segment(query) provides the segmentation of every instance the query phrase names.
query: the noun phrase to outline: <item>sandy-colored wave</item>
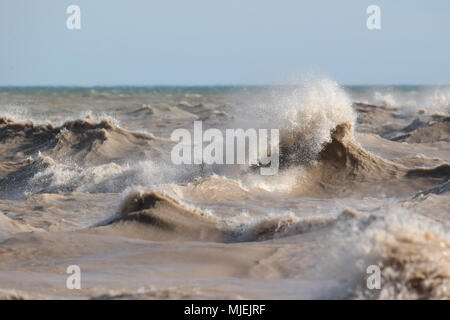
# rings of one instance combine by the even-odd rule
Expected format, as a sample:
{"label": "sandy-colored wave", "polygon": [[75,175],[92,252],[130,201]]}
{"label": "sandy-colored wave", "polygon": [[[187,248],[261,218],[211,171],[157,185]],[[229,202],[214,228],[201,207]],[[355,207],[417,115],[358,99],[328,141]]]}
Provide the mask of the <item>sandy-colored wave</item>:
{"label": "sandy-colored wave", "polygon": [[[182,187],[178,187],[178,194],[160,190],[154,190],[138,189],[128,194],[123,201],[116,216],[96,226],[108,232],[120,233],[127,236],[155,240],[170,240],[183,239],[203,241],[233,242],[252,241],[259,241],[311,231],[331,225],[338,220],[349,216],[349,212],[344,212],[340,215],[321,215],[301,217],[291,212],[277,214],[259,213],[250,211],[246,214],[236,213],[231,210],[221,209],[202,208],[200,204],[208,199],[208,187],[211,177],[208,177]],[[190,201],[180,198],[180,192],[195,194],[196,201]],[[234,181],[227,181],[228,184],[234,184]],[[228,197],[236,196],[229,193]],[[201,190],[204,186],[206,190]]]}
{"label": "sandy-colored wave", "polygon": [[[397,193],[413,192],[415,188],[429,187],[447,181],[450,177],[449,164],[445,164],[431,168],[422,168],[408,167],[400,163],[382,158],[366,150],[356,141],[351,123],[342,123],[332,130],[332,140],[323,147],[318,156],[318,162],[311,164],[305,164],[306,172],[301,176],[303,180],[299,182],[298,189],[303,195],[320,196],[355,194],[355,189],[384,184],[388,183],[393,186],[397,186]],[[283,167],[296,166],[298,161],[295,157],[296,147],[289,141],[281,141],[281,163]]]}
{"label": "sandy-colored wave", "polygon": [[360,247],[370,263],[379,266],[381,271],[381,288],[377,290],[358,289],[355,294],[359,298],[397,299],[450,299],[450,240],[445,227],[431,220],[410,212],[393,212],[388,215],[378,219],[365,230],[361,241]]}
{"label": "sandy-colored wave", "polygon": [[27,156],[36,155],[39,151],[57,160],[64,159],[70,159],[88,165],[92,165],[121,160],[135,156],[136,158],[151,155],[148,150],[152,150],[152,144],[156,139],[152,136],[147,134],[128,131],[119,127],[111,121],[107,120],[96,121],[88,115],[85,120],[75,120],[66,122],[60,126],[54,126],[50,124],[37,124],[31,121],[27,122],[18,122],[9,118],[0,118],[0,147],[2,161],[14,161]]}

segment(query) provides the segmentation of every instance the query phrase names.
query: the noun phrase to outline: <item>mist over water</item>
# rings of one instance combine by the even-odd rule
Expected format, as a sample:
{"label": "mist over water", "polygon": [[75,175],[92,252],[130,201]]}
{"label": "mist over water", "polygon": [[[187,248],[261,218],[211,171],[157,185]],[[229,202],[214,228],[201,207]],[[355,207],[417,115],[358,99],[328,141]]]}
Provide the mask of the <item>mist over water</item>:
{"label": "mist over water", "polygon": [[[448,299],[450,295],[449,182],[450,160],[450,87],[342,87],[330,78],[315,78],[290,87],[90,88],[0,88],[0,298],[90,297],[169,298],[330,298]],[[176,128],[193,129],[193,121],[200,121],[207,128],[275,128],[280,130],[280,170],[276,176],[264,176],[249,165],[175,165],[169,156],[174,143],[168,138]],[[65,269],[72,264],[79,265],[84,272],[83,289],[68,292],[65,287]],[[381,268],[382,286],[378,291],[366,288],[367,268],[370,264]]]}

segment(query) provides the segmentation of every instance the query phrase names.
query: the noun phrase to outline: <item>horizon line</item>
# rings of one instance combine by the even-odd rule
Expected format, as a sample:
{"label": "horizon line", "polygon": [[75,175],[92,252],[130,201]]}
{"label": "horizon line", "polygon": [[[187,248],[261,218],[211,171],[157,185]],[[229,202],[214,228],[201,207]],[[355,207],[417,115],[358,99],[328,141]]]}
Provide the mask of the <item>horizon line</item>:
{"label": "horizon line", "polygon": [[[111,85],[107,84],[103,85],[102,84],[90,85],[53,85],[55,84],[48,85],[38,84],[36,85],[0,85],[0,89],[11,88],[81,88],[79,89],[88,88],[228,88],[251,87],[257,88],[270,87],[287,87],[300,85],[298,84],[117,84]],[[378,83],[372,84],[338,84],[343,87],[443,87],[450,86],[450,84],[437,84],[439,83],[431,84],[400,84],[402,83],[394,84],[382,84]]]}

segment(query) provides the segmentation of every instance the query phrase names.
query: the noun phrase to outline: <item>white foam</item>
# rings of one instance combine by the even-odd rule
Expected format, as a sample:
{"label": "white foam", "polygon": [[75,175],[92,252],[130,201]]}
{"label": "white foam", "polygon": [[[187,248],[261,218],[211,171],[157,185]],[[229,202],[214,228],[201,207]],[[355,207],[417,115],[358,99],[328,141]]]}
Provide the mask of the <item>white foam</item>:
{"label": "white foam", "polygon": [[310,151],[316,153],[320,152],[325,143],[331,142],[331,134],[338,124],[349,123],[353,125],[355,121],[355,114],[351,106],[352,102],[344,90],[333,80],[326,78],[311,80],[303,86],[294,89],[286,96],[280,97],[279,104],[282,107],[280,128],[300,134],[310,146]]}
{"label": "white foam", "polygon": [[368,103],[394,108],[398,108],[405,114],[418,112],[416,111],[421,110],[428,114],[441,114],[446,115],[450,114],[450,87],[438,87],[436,88],[426,88],[419,90],[399,90],[394,88],[390,88],[381,90],[381,89],[374,91],[371,96],[366,97]]}

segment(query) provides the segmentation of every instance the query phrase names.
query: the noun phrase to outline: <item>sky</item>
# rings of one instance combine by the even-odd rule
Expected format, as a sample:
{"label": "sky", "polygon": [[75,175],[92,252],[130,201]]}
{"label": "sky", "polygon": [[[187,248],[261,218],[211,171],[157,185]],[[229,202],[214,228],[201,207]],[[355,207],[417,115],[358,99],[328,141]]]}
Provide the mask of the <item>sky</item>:
{"label": "sky", "polygon": [[[306,74],[326,75],[345,85],[450,85],[450,0],[418,1],[410,0],[382,1],[348,0],[344,1],[326,0],[304,1],[292,0],[97,0],[0,0],[0,86],[92,86],[137,85],[142,86],[165,85],[258,85],[290,83]],[[81,12],[81,30],[69,30],[66,25],[68,5],[79,5]],[[379,5],[381,12],[381,30],[369,30],[366,25],[368,5]]]}

